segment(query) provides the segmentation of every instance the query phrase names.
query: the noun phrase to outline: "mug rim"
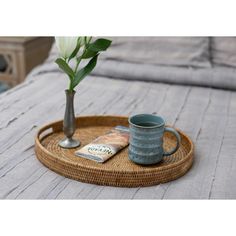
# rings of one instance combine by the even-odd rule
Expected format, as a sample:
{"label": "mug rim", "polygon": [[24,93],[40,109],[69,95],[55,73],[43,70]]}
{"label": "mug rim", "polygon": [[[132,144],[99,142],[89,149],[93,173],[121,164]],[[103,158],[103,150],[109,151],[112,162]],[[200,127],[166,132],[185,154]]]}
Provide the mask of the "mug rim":
{"label": "mug rim", "polygon": [[[135,127],[144,129],[148,129],[159,128],[163,126],[165,126],[165,120],[160,116],[152,114],[148,114],[142,113],[144,114],[140,114],[134,115],[129,117],[128,120],[129,124],[134,126]],[[141,116],[147,116],[152,117],[159,118],[163,121],[159,124],[155,125],[146,127],[144,126],[142,126],[135,124],[132,122],[131,121],[132,118],[138,117]]]}

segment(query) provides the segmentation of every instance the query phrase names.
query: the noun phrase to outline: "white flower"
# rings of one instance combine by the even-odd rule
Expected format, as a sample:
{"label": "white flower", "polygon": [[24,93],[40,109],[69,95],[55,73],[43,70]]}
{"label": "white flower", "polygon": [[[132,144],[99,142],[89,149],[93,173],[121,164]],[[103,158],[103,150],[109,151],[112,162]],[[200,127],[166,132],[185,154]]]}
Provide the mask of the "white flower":
{"label": "white flower", "polygon": [[69,58],[72,53],[75,49],[77,45],[78,37],[55,37],[56,45],[58,49],[59,53],[59,55],[63,58]]}

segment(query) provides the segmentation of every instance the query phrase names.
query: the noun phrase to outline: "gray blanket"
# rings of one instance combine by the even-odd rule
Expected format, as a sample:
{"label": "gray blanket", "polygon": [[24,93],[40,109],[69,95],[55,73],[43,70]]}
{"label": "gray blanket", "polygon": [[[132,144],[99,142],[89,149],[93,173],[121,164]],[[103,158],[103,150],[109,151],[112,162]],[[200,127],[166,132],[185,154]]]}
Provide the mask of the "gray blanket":
{"label": "gray blanket", "polygon": [[194,85],[207,87],[211,87],[236,90],[236,70],[235,68],[219,66],[210,68],[203,68],[183,67],[163,66],[150,64],[134,63],[112,60],[101,60],[98,64],[98,66],[93,73],[94,75],[105,76],[113,78],[132,80],[159,82],[175,84],[188,85]]}
{"label": "gray blanket", "polygon": [[[213,64],[210,66],[200,67],[196,67],[184,65],[180,66],[172,65],[173,64],[171,60],[168,61],[169,65],[164,65],[156,64],[144,61],[138,57],[133,58],[132,62],[123,59],[130,57],[124,50],[121,55],[120,51],[118,54],[123,56],[115,60],[112,55],[116,55],[116,50],[122,50],[119,48],[114,47],[112,51],[111,55],[106,56],[102,54],[95,69],[92,73],[92,75],[109,77],[115,79],[132,80],[136,80],[150,82],[158,82],[183,85],[190,85],[236,90],[236,67],[222,66]],[[57,72],[62,73],[54,61],[57,56],[57,51],[54,45],[51,51],[50,55],[45,64],[32,72],[35,75],[39,74],[43,72],[52,73]]]}

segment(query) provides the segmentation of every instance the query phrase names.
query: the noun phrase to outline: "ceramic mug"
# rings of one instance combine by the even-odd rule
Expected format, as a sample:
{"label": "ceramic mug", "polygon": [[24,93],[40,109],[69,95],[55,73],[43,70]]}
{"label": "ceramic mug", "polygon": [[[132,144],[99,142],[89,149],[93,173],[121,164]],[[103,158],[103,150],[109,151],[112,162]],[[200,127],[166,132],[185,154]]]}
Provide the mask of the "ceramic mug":
{"label": "ceramic mug", "polygon": [[[164,156],[169,156],[173,154],[178,150],[181,140],[179,133],[174,129],[170,127],[165,127],[165,123],[162,117],[150,114],[139,114],[129,118],[130,135],[129,146],[129,159],[134,162],[138,164],[148,165],[151,164],[155,164],[161,161]],[[163,138],[164,132],[171,132],[176,138],[177,143],[175,147],[171,150],[167,152],[163,150]]]}

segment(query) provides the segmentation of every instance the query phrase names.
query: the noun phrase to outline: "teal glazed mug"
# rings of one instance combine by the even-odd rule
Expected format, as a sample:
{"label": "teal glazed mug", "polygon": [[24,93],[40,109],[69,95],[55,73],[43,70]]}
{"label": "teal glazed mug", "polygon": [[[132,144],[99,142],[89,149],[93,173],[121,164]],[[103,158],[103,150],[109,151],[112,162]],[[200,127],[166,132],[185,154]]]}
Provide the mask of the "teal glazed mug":
{"label": "teal glazed mug", "polygon": [[[164,156],[169,156],[175,153],[178,149],[180,145],[181,139],[179,133],[174,129],[170,127],[166,127],[164,119],[162,117],[150,114],[139,114],[129,118],[130,137],[129,144],[129,159],[134,162],[138,164],[147,165],[156,164],[162,160]],[[172,150],[168,151],[164,151],[163,146],[163,138],[164,132],[171,132],[176,138],[176,146]]]}

